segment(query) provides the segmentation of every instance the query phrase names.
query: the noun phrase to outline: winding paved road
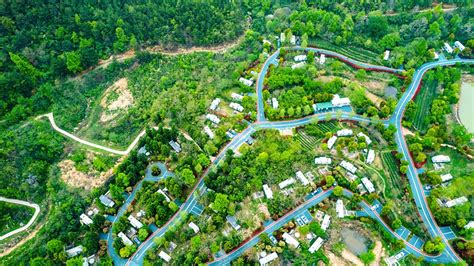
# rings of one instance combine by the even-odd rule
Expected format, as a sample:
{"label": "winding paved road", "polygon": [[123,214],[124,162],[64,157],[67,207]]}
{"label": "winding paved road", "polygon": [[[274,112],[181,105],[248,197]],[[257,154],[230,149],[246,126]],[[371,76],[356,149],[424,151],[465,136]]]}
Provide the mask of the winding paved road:
{"label": "winding paved road", "polygon": [[[423,256],[426,261],[442,263],[459,262],[460,259],[451,247],[436,223],[429,209],[418,175],[408,151],[407,145],[401,130],[401,122],[405,108],[414,95],[424,74],[430,69],[440,66],[450,66],[458,63],[467,64],[474,64],[474,60],[462,59],[453,59],[426,63],[415,71],[412,82],[397,104],[395,111],[390,120],[381,121],[386,125],[393,124],[398,128],[395,138],[399,150],[403,155],[405,160],[410,162],[407,175],[410,182],[412,192],[421,217],[432,237],[439,236],[447,246],[444,252],[437,256],[431,256],[424,253],[404,240],[407,250],[416,256]],[[250,125],[223,148],[213,162],[211,167],[206,170],[178,212],[161,228],[140,245],[136,253],[127,261],[126,265],[141,265],[147,250],[154,245],[152,240],[156,237],[163,236],[169,227],[174,225],[197,204],[197,195],[205,188],[203,179],[208,173],[211,168],[219,164],[229,149],[236,150],[243,143],[257,130],[266,129],[280,129],[297,127],[310,123],[315,116],[321,121],[326,120],[327,113],[322,113],[296,120],[271,122],[265,119],[263,98],[262,94],[264,79],[270,65],[276,63],[280,50],[278,50],[266,60],[258,77],[257,84],[257,122]],[[373,65],[357,61],[334,52],[322,49],[296,47],[291,49],[317,52],[328,56],[337,58],[357,68],[363,68],[369,70],[387,72],[397,74],[403,70]],[[119,151],[85,141],[57,127],[51,114],[47,114],[54,129],[66,136],[86,145],[118,154],[127,154],[135,146],[143,132],[133,142],[126,151]],[[297,213],[314,203],[315,204],[330,192],[326,191],[321,195],[311,199],[295,209],[279,220],[266,227],[264,231],[270,231],[290,220]],[[373,218],[395,237],[402,239],[386,225],[376,212],[372,211],[368,204],[364,203],[360,206]],[[252,244],[259,242],[256,236],[237,250],[218,259],[221,263],[225,260],[232,261],[237,255],[231,254],[241,254],[239,250],[244,250]],[[340,118],[360,122],[378,122],[381,120],[374,120],[347,113],[342,113]],[[125,261],[121,259],[113,260],[116,265],[123,265]],[[331,112],[331,119],[336,118],[338,114]]]}
{"label": "winding paved road", "polygon": [[108,152],[120,155],[125,155],[129,154],[132,149],[136,146],[139,140],[146,132],[146,130],[142,130],[125,151],[118,150],[110,148],[97,144],[91,142],[80,138],[58,127],[54,120],[53,113],[46,113],[48,114],[41,115],[37,117],[37,119],[41,118],[46,117],[48,118],[54,130],[67,137],[82,144],[98,149]]}
{"label": "winding paved road", "polygon": [[26,230],[32,225],[38,216],[40,212],[40,208],[38,204],[32,203],[25,201],[16,199],[12,199],[3,197],[0,197],[0,201],[6,202],[9,203],[21,205],[33,208],[35,209],[35,211],[32,217],[28,222],[27,224],[21,227],[7,233],[1,236],[0,237],[0,241],[1,241],[11,236]]}

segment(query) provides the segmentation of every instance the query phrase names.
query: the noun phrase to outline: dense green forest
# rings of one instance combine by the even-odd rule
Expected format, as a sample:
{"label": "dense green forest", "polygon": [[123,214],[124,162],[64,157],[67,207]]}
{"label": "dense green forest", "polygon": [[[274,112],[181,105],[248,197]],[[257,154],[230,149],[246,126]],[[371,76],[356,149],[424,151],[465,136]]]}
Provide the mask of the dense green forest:
{"label": "dense green forest", "polygon": [[107,58],[110,54],[124,52],[129,49],[158,44],[170,49],[182,46],[208,46],[232,40],[241,35],[245,26],[245,18],[239,5],[231,2],[215,1],[161,1],[157,2],[143,1],[124,1],[84,3],[73,1],[52,2],[48,1],[9,1],[0,4],[0,46],[1,70],[0,86],[5,89],[1,91],[0,116],[4,114],[24,98],[29,98],[41,83],[55,77],[61,77],[79,72],[97,64],[99,58]]}

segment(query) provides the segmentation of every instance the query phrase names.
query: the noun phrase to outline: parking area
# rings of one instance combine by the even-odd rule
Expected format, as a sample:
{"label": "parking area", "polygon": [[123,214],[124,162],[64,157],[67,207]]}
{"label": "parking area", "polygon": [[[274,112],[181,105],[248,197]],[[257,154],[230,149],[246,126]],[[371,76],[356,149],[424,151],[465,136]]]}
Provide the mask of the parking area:
{"label": "parking area", "polygon": [[295,221],[298,226],[302,226],[308,224],[312,219],[312,217],[310,213],[306,210],[301,214],[299,215],[294,218]]}
{"label": "parking area", "polygon": [[399,236],[406,240],[410,234],[410,230],[409,230],[403,226],[402,226],[396,230],[395,231]]}
{"label": "parking area", "polygon": [[203,212],[204,208],[203,206],[197,203],[196,203],[191,210],[190,213],[196,216],[200,216]]}
{"label": "parking area", "polygon": [[441,232],[443,233],[446,238],[446,239],[450,240],[456,238],[456,236],[452,229],[450,229],[452,228],[448,226],[446,227],[440,227]]}
{"label": "parking area", "polygon": [[410,238],[409,243],[411,244],[416,247],[416,248],[421,249],[424,243],[424,241],[422,239],[415,235],[414,235]]}

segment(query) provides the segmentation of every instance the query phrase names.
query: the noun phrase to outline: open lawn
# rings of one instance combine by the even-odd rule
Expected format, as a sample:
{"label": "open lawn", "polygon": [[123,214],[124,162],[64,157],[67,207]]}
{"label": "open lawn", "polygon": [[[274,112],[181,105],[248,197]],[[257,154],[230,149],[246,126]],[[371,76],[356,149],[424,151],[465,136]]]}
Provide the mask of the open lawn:
{"label": "open lawn", "polygon": [[[462,154],[455,150],[447,147],[441,147],[440,151],[435,154],[430,154],[429,158],[437,154],[441,154],[449,156],[452,162],[444,164],[444,169],[440,170],[440,173],[451,173],[455,178],[471,174],[474,172],[474,162]],[[434,170],[433,165],[431,159],[429,159],[427,165],[426,163],[425,169],[430,170]]]}

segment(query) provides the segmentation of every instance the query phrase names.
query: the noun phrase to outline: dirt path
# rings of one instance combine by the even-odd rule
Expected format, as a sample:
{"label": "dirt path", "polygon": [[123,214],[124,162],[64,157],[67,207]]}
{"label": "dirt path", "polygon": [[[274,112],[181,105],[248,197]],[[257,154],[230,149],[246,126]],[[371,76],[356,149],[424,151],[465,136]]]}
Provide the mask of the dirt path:
{"label": "dirt path", "polygon": [[[196,52],[204,52],[219,53],[223,53],[239,45],[245,38],[245,31],[240,37],[230,42],[215,46],[203,47],[194,46],[187,48],[179,48],[175,50],[168,50],[159,45],[157,45],[150,47],[144,49],[151,53],[160,53],[165,55],[174,56],[179,55],[190,54]],[[135,57],[135,50],[131,49],[121,54],[112,55],[107,59],[103,60],[99,60],[98,64],[94,67],[87,69],[82,72],[71,78],[71,80],[75,80],[79,79],[84,75],[89,72],[94,70],[104,68],[114,61],[121,62],[131,58]]]}
{"label": "dirt path", "polygon": [[375,255],[375,259],[373,263],[370,264],[373,266],[378,265],[382,265],[383,256],[384,258],[385,256],[385,251],[381,242],[380,241],[376,241],[375,246],[373,250],[373,252]]}
{"label": "dirt path", "polygon": [[7,248],[2,252],[0,254],[0,258],[9,254],[17,248],[25,243],[29,240],[35,237],[44,224],[46,222],[41,222],[43,223],[38,224],[32,232],[27,236],[12,246]]}
{"label": "dirt path", "polygon": [[0,237],[0,241],[5,239],[16,234],[26,230],[32,225],[38,216],[41,210],[39,205],[35,203],[31,203],[26,201],[16,199],[12,199],[1,197],[0,196],[0,201],[6,202],[8,203],[26,206],[34,209],[35,211],[33,215],[26,225],[23,226],[7,233],[1,236]]}

